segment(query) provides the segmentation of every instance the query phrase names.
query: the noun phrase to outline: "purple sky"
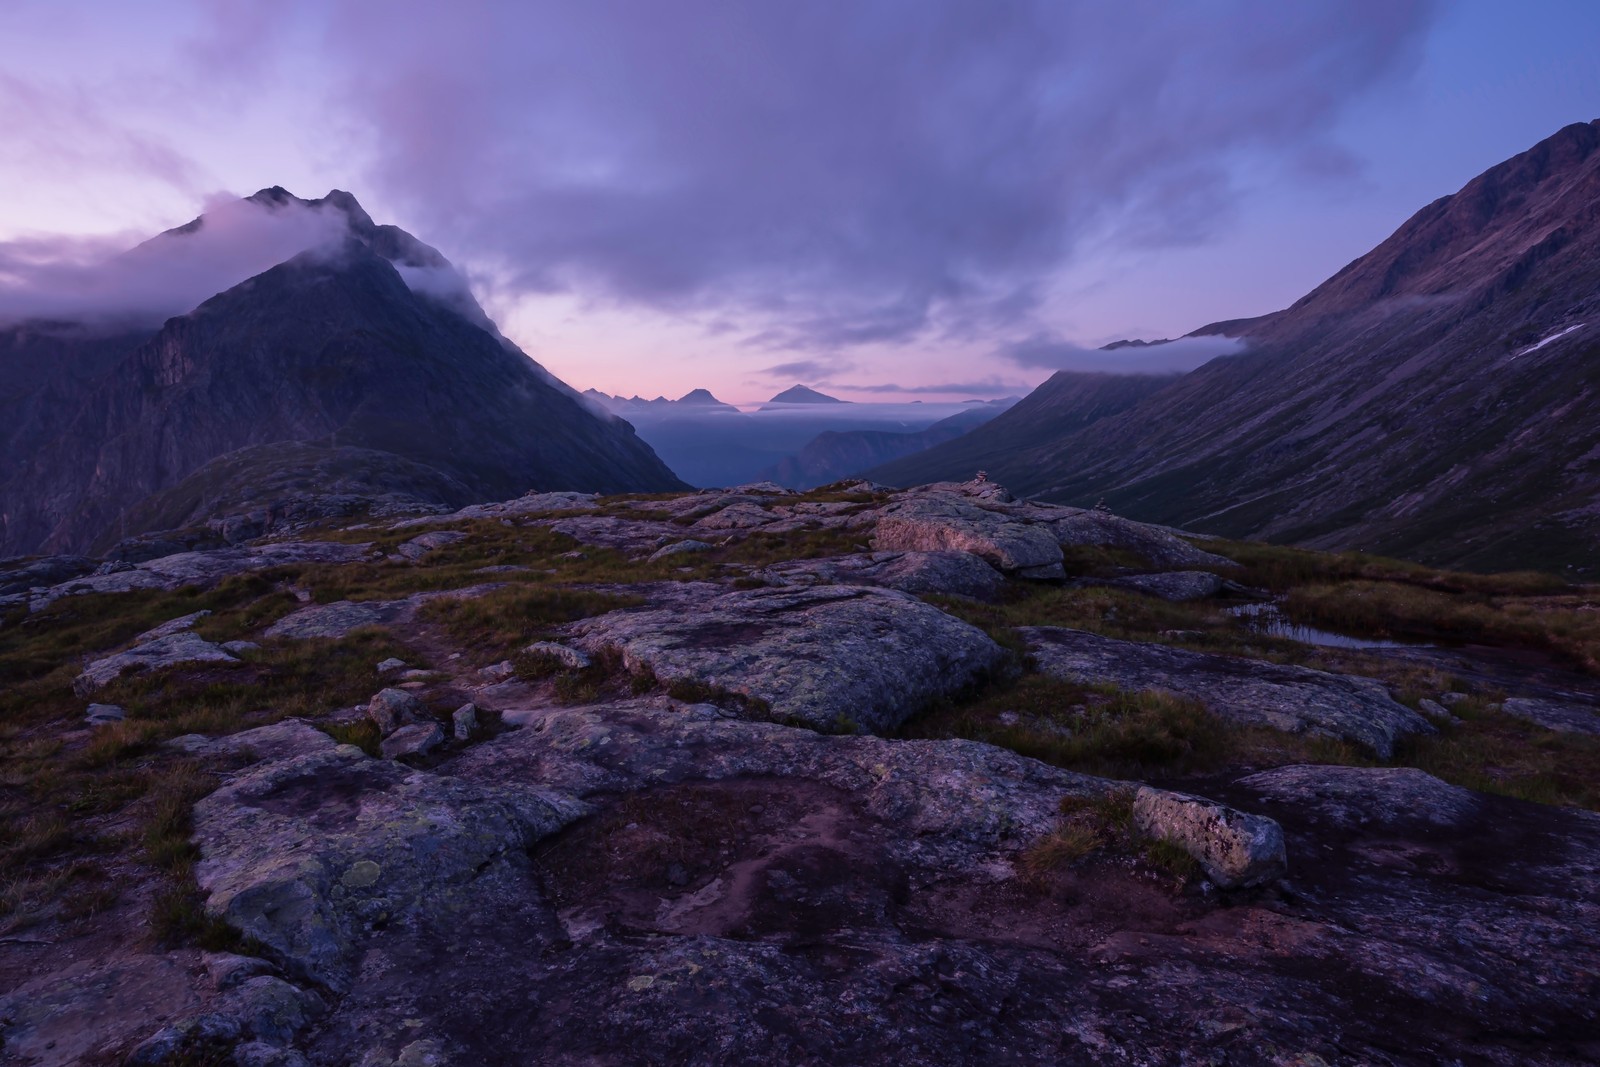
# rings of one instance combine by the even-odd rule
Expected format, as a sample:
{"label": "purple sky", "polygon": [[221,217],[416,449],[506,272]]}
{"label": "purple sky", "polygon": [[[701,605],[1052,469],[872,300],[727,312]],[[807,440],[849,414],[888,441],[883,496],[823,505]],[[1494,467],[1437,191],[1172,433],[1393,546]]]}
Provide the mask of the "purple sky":
{"label": "purple sky", "polygon": [[[426,4],[405,0],[158,2],[124,5],[8,0],[0,18],[0,308],[72,306],[86,257],[193,217],[213,197],[280,184],[309,199],[336,187],[353,191],[376,219],[400,224],[456,261],[508,335],[573,386],[652,395],[706,386],[730,401],[761,399],[799,380],[854,399],[1020,394],[1061,366],[1149,366],[1150,354],[1091,351],[1112,338],[1166,336],[1283,306],[1377,242],[1420,206],[1567,123],[1600,115],[1600,4],[1334,0],[1099,3],[1095,0],[815,0],[802,4],[684,0]],[[1209,358],[1212,348],[1169,351],[1167,362]]]}

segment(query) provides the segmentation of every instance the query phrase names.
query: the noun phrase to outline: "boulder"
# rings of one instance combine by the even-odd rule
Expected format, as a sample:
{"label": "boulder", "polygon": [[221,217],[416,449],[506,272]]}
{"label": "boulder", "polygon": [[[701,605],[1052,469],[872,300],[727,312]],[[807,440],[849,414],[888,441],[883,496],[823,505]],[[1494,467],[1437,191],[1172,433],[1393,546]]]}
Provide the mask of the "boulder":
{"label": "boulder", "polygon": [[571,625],[573,643],[592,654],[610,646],[620,650],[629,670],[650,670],[666,682],[696,682],[763,702],[773,717],[825,730],[862,728],[876,733],[891,730],[937,699],[959,691],[1002,663],[1006,653],[981,631],[904,593],[866,587],[819,586],[806,589],[755,589],[705,596],[680,608],[614,612]]}
{"label": "boulder", "polygon": [[239,660],[219,646],[206,641],[190,631],[185,630],[138,645],[123,652],[91,661],[74,681],[73,690],[80,696],[85,696],[103,687],[126,673],[139,673],[176,667],[239,664]]}
{"label": "boulder", "polygon": [[1262,725],[1293,733],[1311,732],[1352,742],[1387,760],[1392,755],[1396,738],[1409,733],[1432,734],[1436,729],[1415,711],[1393,700],[1381,683],[1371,679],[1237,657],[1192,652],[1163,645],[1118,640],[1078,630],[1050,627],[1028,627],[1020,629],[1042,673],[1090,685],[1111,685],[1124,690],[1162,690],[1199,701],[1217,716],[1242,725]]}
{"label": "boulder", "polygon": [[425,705],[412,693],[398,688],[385,688],[371,698],[366,709],[366,715],[378,726],[381,733],[387,736],[403,726],[427,721],[429,717]]}
{"label": "boulder", "polygon": [[1288,871],[1282,828],[1272,819],[1240,812],[1204,798],[1144,786],[1136,792],[1133,809],[1133,822],[1140,832],[1178,846],[1198,862],[1212,882],[1222,888],[1244,888],[1260,886],[1279,879]]}
{"label": "boulder", "polygon": [[649,562],[654,562],[675,556],[709,551],[713,546],[706,542],[692,539],[688,539],[668,544],[657,550],[648,557]]}
{"label": "boulder", "polygon": [[390,657],[379,662],[376,666],[376,672],[381,675],[393,672],[406,670],[408,666],[406,662],[396,657]]}
{"label": "boulder", "polygon": [[1058,578],[1064,576],[1060,546],[1047,528],[1014,520],[951,495],[915,495],[881,510],[872,542],[875,549],[890,551],[930,551],[953,550],[976,554],[1003,572],[1031,578]]}
{"label": "boulder", "polygon": [[1107,512],[1094,509],[1063,509],[1067,514],[1049,518],[1046,525],[1061,546],[1092,546],[1122,549],[1137,556],[1150,566],[1168,570],[1230,568],[1237,566],[1232,560],[1197,548],[1163,528],[1133,521]]}
{"label": "boulder", "polygon": [[380,745],[381,755],[386,759],[397,760],[409,757],[420,757],[428,755],[443,745],[446,739],[442,726],[435,721],[402,726],[384,738]]}
{"label": "boulder", "polygon": [[190,630],[197,621],[212,614],[211,610],[207,609],[191,613],[171,620],[137,636],[133,642],[141,644],[184,631]]}
{"label": "boulder", "polygon": [[84,721],[91,726],[101,726],[115,724],[125,720],[125,709],[116,705],[92,703],[88,706]]}
{"label": "boulder", "polygon": [[452,731],[454,739],[463,742],[469,740],[478,727],[478,718],[476,705],[470,702],[457,709],[452,713]]}
{"label": "boulder", "polygon": [[396,557],[413,562],[419,561],[432,552],[439,548],[458,543],[466,539],[467,533],[451,530],[443,530],[424,533],[401,544],[396,549]]}

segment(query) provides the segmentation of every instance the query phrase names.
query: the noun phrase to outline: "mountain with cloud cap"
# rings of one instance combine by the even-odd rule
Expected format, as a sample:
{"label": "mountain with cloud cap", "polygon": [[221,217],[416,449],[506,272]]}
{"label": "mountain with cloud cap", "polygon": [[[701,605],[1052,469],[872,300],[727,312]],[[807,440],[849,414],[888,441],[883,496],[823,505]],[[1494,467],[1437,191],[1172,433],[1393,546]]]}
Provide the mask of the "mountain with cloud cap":
{"label": "mountain with cloud cap", "polygon": [[[90,323],[23,321],[0,327],[0,380],[17,384],[0,393],[0,555],[44,551],[83,551],[140,531],[143,501],[164,493],[161,522],[203,523],[216,500],[270,511],[332,492],[346,510],[365,499],[455,506],[537,490],[656,491],[683,485],[624,421],[604,417],[502,336],[444,257],[400,228],[376,225],[348,192],[308,202],[274,186],[228,208],[257,222],[334,216],[325,240],[228,287],[158,326],[124,326],[110,336]],[[220,225],[209,214],[132,249],[124,259],[195,271],[207,228]],[[251,498],[257,484],[274,486],[272,499]],[[248,449],[248,462],[212,463]],[[214,484],[225,477],[247,477],[248,484]],[[317,480],[336,468],[336,488]]]}

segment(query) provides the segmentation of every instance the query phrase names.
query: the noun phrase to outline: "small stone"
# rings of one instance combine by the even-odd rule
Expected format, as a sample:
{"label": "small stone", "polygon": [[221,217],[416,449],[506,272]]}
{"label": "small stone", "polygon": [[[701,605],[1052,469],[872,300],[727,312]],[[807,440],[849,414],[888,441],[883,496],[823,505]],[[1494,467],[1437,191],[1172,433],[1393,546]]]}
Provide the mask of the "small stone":
{"label": "small stone", "polygon": [[567,670],[583,670],[591,665],[591,658],[584,652],[556,642],[542,641],[530,644],[523,649],[523,653],[531,656],[552,658],[560,662]]}
{"label": "small stone", "polygon": [[366,711],[367,717],[377,724],[383,734],[388,735],[405,725],[421,722],[427,718],[426,709],[418,698],[411,693],[400,689],[386,688],[370,699]]}
{"label": "small stone", "polygon": [[1198,862],[1210,880],[1222,889],[1259,886],[1280,878],[1288,871],[1282,830],[1273,819],[1240,812],[1200,797],[1147,787],[1141,787],[1134,800],[1133,821],[1141,832],[1180,847]]}
{"label": "small stone", "polygon": [[258,651],[261,647],[258,643],[245,640],[232,640],[234,641],[223,642],[220,647],[230,654],[237,655],[250,652]]}
{"label": "small stone", "polygon": [[1431,699],[1424,698],[1419,701],[1419,710],[1425,714],[1438,719],[1454,719],[1452,713],[1443,705]]}
{"label": "small stone", "polygon": [[370,860],[359,860],[350,866],[341,877],[341,884],[350,888],[364,888],[375,884],[381,876],[381,866],[375,862]]}
{"label": "small stone", "polygon": [[86,713],[85,720],[90,726],[99,726],[108,725],[120,722],[125,719],[125,711],[121,706],[95,703],[89,705]]}
{"label": "small stone", "polygon": [[402,681],[411,682],[423,682],[435,680],[439,677],[438,672],[422,669],[409,669],[402,672],[399,677]]}
{"label": "small stone", "polygon": [[515,665],[509,660],[505,660],[483,668],[479,672],[480,676],[493,682],[503,681],[515,675]]}
{"label": "small stone", "polygon": [[1470,699],[1469,695],[1465,693],[1452,691],[1441,694],[1439,699],[1441,703],[1447,706],[1451,706]]}
{"label": "small stone", "polygon": [[453,735],[457,741],[468,741],[478,725],[477,712],[476,706],[469,702],[456,710],[452,715]]}
{"label": "small stone", "polygon": [[439,723],[418,723],[402,727],[381,742],[380,751],[384,758],[397,760],[407,757],[418,757],[427,755],[445,743],[445,734]]}
{"label": "small stone", "polygon": [[392,672],[406,669],[408,665],[401,659],[394,657],[390,657],[378,663],[375,670],[381,675]]}

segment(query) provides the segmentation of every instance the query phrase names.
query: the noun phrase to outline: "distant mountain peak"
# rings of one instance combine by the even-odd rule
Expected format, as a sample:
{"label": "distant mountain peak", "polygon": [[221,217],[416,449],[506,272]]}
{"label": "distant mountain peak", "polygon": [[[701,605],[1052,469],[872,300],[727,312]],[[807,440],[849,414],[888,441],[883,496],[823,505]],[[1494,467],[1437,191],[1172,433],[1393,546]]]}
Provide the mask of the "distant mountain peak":
{"label": "distant mountain peak", "polygon": [[696,388],[687,393],[676,401],[680,404],[699,405],[725,405],[708,390],[703,388]]}
{"label": "distant mountain peak", "polygon": [[788,404],[805,403],[820,404],[847,403],[847,402],[812,389],[803,385],[798,384],[770,398],[769,404]]}

